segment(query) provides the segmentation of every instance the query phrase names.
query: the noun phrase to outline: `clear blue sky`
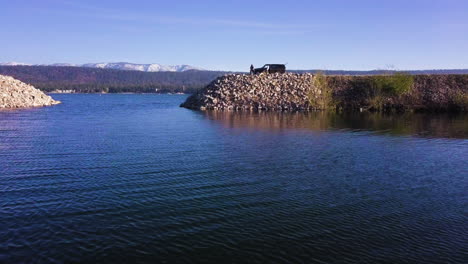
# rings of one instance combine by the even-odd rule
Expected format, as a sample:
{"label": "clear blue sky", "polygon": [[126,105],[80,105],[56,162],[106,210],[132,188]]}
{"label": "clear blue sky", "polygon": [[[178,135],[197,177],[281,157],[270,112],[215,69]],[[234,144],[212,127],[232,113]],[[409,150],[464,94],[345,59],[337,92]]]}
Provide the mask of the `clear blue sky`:
{"label": "clear blue sky", "polygon": [[251,63],[258,66],[268,63],[288,63],[289,69],[379,69],[393,67],[400,70],[417,69],[468,68],[468,0],[322,0],[318,1],[270,0],[228,1],[220,0],[198,1],[155,0],[141,1],[114,0],[110,1],[85,0],[81,1],[65,0],[0,0],[0,62],[14,61],[29,63],[43,63],[66,62],[72,63],[125,61],[139,63],[188,64],[214,70],[247,70]]}

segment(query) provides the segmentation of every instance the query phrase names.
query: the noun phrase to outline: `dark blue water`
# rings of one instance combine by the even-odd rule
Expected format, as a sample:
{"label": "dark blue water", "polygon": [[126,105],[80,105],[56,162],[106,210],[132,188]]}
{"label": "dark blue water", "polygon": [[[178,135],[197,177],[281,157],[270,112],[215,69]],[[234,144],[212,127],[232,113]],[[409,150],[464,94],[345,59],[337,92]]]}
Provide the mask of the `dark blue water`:
{"label": "dark blue water", "polygon": [[197,112],[177,107],[186,96],[174,95],[53,95],[64,104],[46,108],[0,112],[0,263],[91,263],[174,262],[237,263],[242,262],[285,263],[462,263],[468,259],[468,116],[414,115],[388,116],[372,114],[345,115],[321,113],[299,114]]}

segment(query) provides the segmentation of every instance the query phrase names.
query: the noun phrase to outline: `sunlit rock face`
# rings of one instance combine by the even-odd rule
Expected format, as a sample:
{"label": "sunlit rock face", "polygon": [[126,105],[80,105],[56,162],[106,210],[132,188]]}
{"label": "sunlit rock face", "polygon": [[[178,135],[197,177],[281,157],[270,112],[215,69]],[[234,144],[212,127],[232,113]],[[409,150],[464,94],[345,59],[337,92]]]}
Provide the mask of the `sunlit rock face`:
{"label": "sunlit rock face", "polygon": [[60,103],[60,101],[57,101],[32,86],[15,79],[9,76],[0,75],[0,108],[24,108],[46,106],[54,105]]}

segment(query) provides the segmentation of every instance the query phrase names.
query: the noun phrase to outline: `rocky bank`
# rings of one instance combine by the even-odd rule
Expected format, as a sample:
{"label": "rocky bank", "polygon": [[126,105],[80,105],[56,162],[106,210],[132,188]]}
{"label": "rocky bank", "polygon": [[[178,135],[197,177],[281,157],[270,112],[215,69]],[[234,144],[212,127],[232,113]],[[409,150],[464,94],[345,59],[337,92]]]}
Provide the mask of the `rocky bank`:
{"label": "rocky bank", "polygon": [[9,76],[0,75],[0,108],[22,108],[35,107],[55,105],[60,103],[60,101],[57,101],[32,86],[15,79]]}
{"label": "rocky bank", "polygon": [[203,89],[189,97],[181,106],[192,109],[203,110],[263,110],[286,111],[304,111],[330,108],[343,109],[374,110],[391,110],[468,111],[468,75],[425,75],[407,76],[412,80],[409,89],[403,93],[393,94],[375,90],[375,84],[378,76],[325,76],[320,74],[316,75],[308,73],[301,74],[288,73],[284,74],[261,74],[257,75],[237,74],[231,74],[219,77]]}
{"label": "rocky bank", "polygon": [[198,109],[203,110],[207,109],[218,110],[304,110],[309,109],[308,95],[312,90],[318,94],[322,92],[313,85],[314,79],[314,75],[310,74],[291,74],[293,73],[281,74],[261,74],[257,75],[235,74],[226,75],[218,78],[212,82],[205,88],[190,97],[181,106],[192,109]]}

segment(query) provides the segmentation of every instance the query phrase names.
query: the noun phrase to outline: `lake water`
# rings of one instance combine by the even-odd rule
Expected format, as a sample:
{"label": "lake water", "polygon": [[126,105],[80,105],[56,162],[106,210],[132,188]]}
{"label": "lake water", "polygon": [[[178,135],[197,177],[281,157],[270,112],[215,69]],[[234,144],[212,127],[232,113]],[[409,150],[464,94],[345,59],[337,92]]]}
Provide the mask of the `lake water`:
{"label": "lake water", "polygon": [[197,112],[177,107],[186,99],[184,95],[62,95],[53,95],[64,104],[40,109],[0,111],[0,263],[91,263],[174,262],[237,263],[242,262],[285,263],[462,263],[468,259],[468,116],[406,114],[389,116],[363,113],[344,115],[321,113],[298,114],[262,113]]}

